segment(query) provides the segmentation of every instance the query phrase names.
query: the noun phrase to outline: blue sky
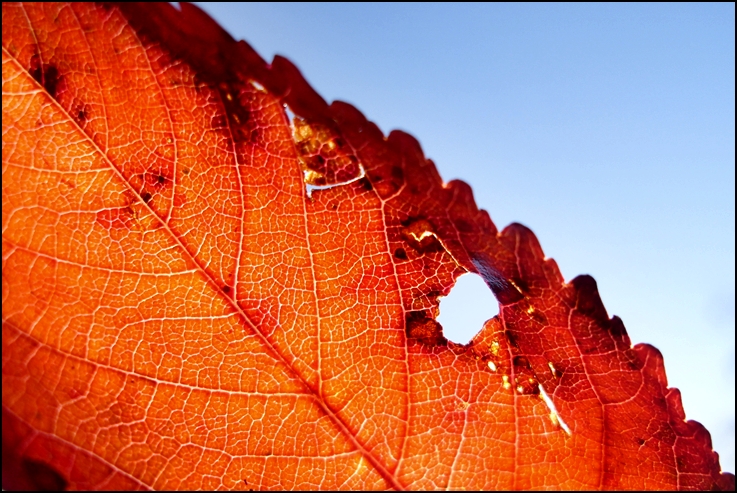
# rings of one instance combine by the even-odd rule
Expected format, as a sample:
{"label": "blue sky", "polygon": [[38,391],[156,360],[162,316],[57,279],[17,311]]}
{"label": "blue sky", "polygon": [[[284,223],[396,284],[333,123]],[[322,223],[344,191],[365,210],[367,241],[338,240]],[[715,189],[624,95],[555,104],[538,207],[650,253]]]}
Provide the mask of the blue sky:
{"label": "blue sky", "polygon": [[735,4],[543,4],[212,4],[200,5],[237,39],[245,39],[268,61],[277,53],[292,59],[312,85],[328,102],[336,99],[351,102],[386,133],[397,128],[415,135],[446,181],[458,177],[472,185],[478,206],[487,210],[499,228],[519,221],[534,230],[547,256],[555,258],[567,281],[584,272],[594,276],[608,312],[622,317],[633,343],[648,342],[659,348],[664,356],[670,385],[681,389],[687,418],[701,421],[710,431],[724,470],[734,472],[735,336]]}

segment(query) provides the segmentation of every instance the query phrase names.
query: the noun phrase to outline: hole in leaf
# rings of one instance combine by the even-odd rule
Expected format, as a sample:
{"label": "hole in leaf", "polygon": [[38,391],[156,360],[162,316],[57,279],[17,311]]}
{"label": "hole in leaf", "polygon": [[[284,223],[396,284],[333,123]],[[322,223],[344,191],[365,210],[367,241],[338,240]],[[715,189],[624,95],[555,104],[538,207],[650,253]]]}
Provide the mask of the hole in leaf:
{"label": "hole in leaf", "polygon": [[467,344],[482,329],[483,323],[499,314],[499,306],[497,301],[490,289],[479,275],[471,273],[467,273],[458,277],[454,286],[448,296],[441,298],[439,307],[440,313],[438,320],[443,327],[443,335],[449,340],[458,344]]}

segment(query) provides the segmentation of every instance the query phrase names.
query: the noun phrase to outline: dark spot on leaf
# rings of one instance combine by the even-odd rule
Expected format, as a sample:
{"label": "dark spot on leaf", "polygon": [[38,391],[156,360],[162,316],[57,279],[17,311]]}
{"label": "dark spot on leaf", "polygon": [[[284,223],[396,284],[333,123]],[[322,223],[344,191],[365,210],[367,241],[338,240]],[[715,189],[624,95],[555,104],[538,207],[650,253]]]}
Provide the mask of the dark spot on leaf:
{"label": "dark spot on leaf", "polygon": [[563,366],[563,363],[558,362],[560,363],[555,363],[554,367],[555,369],[553,375],[559,379],[564,375],[567,370],[568,369]]}
{"label": "dark spot on leaf", "polygon": [[338,148],[341,148],[345,146],[345,142],[344,141],[342,138],[339,137],[334,139],[334,142]]}
{"label": "dark spot on leaf", "polygon": [[398,259],[403,260],[407,260],[408,258],[406,251],[402,248],[397,248],[394,252],[394,256]]}
{"label": "dark spot on leaf", "polygon": [[548,323],[547,317],[540,311],[539,310],[535,310],[530,313],[530,317],[536,322],[542,325],[547,325]]}
{"label": "dark spot on leaf", "polygon": [[373,187],[371,183],[368,179],[368,178],[365,177],[360,180],[361,182],[361,184],[366,191],[372,191],[373,189]]}
{"label": "dark spot on leaf", "polygon": [[506,329],[505,334],[505,335],[508,341],[511,346],[518,349],[519,348],[518,341],[516,335],[511,331]]}
{"label": "dark spot on leaf", "polygon": [[152,166],[153,169],[145,173],[137,175],[137,178],[141,181],[142,187],[148,191],[154,191],[159,190],[167,184],[170,180],[165,170]]}
{"label": "dark spot on leaf", "polygon": [[182,172],[184,175],[188,175],[190,173],[190,169],[186,168],[185,167],[182,171]]}
{"label": "dark spot on leaf", "polygon": [[231,290],[230,286],[226,286],[228,285],[224,286],[223,285],[222,289],[225,294],[229,294],[231,291]]}
{"label": "dark spot on leaf", "polygon": [[411,339],[416,339],[425,344],[434,346],[448,344],[442,333],[442,326],[435,320],[429,317],[425,311],[413,311],[407,313],[405,320],[407,337]]}
{"label": "dark spot on leaf", "polygon": [[513,364],[517,367],[521,368],[522,369],[531,369],[531,367],[529,361],[526,357],[517,355],[518,356],[514,356],[513,360]]}
{"label": "dark spot on leaf", "polygon": [[144,202],[144,203],[148,203],[151,200],[152,196],[150,193],[146,192],[144,192],[141,196],[141,197]]}
{"label": "dark spot on leaf", "polygon": [[324,157],[318,154],[318,155],[315,156],[315,159],[319,165],[324,165],[325,163],[325,161]]}
{"label": "dark spot on leaf", "polygon": [[392,177],[397,181],[403,181],[404,179],[404,172],[402,168],[398,166],[393,166],[391,170]]}
{"label": "dark spot on leaf", "polygon": [[30,62],[29,71],[30,75],[40,84],[43,85],[43,73],[41,65],[40,57],[38,54],[34,54],[31,58]]}
{"label": "dark spot on leaf", "polygon": [[67,489],[68,483],[62,475],[51,466],[44,462],[26,458],[24,458],[21,465],[26,476],[39,491],[61,491]]}
{"label": "dark spot on leaf", "polygon": [[82,125],[86,122],[89,117],[89,106],[85,104],[78,100],[75,101],[72,112],[75,118],[80,125]]}
{"label": "dark spot on leaf", "polygon": [[52,64],[45,64],[41,63],[40,56],[36,54],[32,56],[29,71],[31,76],[40,84],[44,87],[47,92],[52,98],[56,99],[60,80],[60,75],[57,67]]}
{"label": "dark spot on leaf", "polygon": [[637,442],[639,446],[643,446],[645,444],[645,440],[644,440],[641,438],[637,438],[636,441]]}

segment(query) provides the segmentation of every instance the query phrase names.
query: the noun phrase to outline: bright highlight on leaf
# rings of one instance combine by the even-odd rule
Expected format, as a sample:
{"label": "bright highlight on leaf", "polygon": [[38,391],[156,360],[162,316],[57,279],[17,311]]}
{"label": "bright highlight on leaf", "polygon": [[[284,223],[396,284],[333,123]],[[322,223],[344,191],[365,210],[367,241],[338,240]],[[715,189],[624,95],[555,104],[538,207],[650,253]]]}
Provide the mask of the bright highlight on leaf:
{"label": "bright highlight on leaf", "polygon": [[[277,57],[268,65],[244,42],[236,42],[196,6],[57,4],[3,4],[3,487],[34,489],[338,489],[734,489],[734,475],[722,473],[708,433],[698,422],[686,421],[677,389],[668,389],[661,353],[649,345],[631,345],[621,320],[608,317],[592,277],[580,276],[567,284],[529,229],[515,223],[499,232],[486,212],[477,210],[469,185],[456,181],[445,184],[414,138],[396,130],[386,137],[356,109],[342,102],[325,103],[287,59]],[[494,292],[500,310],[466,346],[448,341],[436,316],[439,302],[464,272],[476,273]]]}

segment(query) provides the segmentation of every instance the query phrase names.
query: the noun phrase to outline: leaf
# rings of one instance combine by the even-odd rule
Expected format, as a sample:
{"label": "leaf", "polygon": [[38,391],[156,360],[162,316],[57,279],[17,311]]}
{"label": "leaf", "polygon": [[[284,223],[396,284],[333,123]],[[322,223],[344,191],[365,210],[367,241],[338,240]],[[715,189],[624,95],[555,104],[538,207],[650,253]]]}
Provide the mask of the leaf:
{"label": "leaf", "polygon": [[[593,279],[583,275],[566,284],[553,260],[545,257],[532,231],[515,223],[499,233],[485,212],[477,210],[469,186],[456,180],[445,185],[412,136],[396,131],[386,137],[348,103],[325,103],[288,60],[278,57],[268,66],[246,43],[235,41],[196,7],[171,5],[3,4],[3,487],[8,488],[326,488],[428,488],[734,489],[734,475],[722,473],[708,433],[699,423],[685,420],[678,390],[668,388],[661,354],[648,344],[632,347],[621,320],[607,316]],[[447,342],[436,320],[438,297],[448,293],[456,276],[468,270],[482,275],[500,302],[500,312],[467,347]]]}

